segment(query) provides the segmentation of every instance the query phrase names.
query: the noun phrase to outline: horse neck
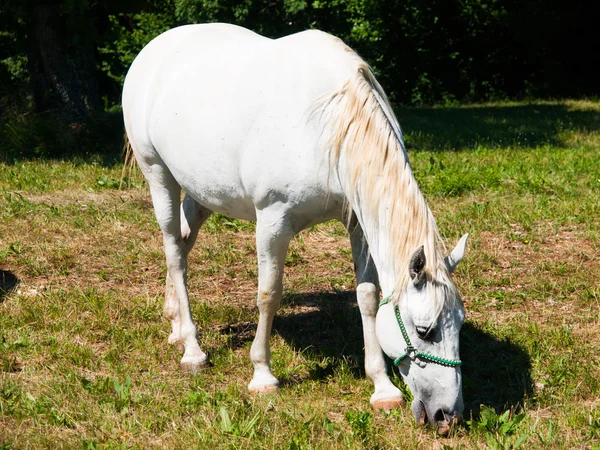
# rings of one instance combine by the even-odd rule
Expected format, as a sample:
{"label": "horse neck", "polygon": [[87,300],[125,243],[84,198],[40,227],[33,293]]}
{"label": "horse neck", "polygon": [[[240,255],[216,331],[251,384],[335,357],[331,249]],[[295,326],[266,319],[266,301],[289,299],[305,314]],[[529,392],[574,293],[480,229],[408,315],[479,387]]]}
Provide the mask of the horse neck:
{"label": "horse neck", "polygon": [[369,245],[371,254],[378,270],[381,284],[384,295],[401,295],[409,284],[408,266],[411,255],[419,246],[423,245],[427,262],[426,267],[435,276],[443,263],[440,250],[441,242],[434,219],[418,187],[409,164],[400,129],[391,107],[369,68],[363,61],[354,75],[336,92],[327,99],[324,109],[330,112],[331,135],[329,141],[331,168],[337,171],[349,205],[357,216]]}
{"label": "horse neck", "polygon": [[[390,295],[398,297],[405,291],[409,281],[408,265],[413,252],[423,244],[427,261],[426,267],[434,277],[442,270],[443,263],[441,243],[435,221],[425,201],[407,164],[402,169],[403,173],[399,174],[393,160],[388,162],[393,166],[382,169],[371,164],[364,165],[361,170],[362,174],[357,184],[351,187],[347,186],[352,192],[346,193],[364,234],[373,260],[377,269],[384,298]],[[377,173],[368,173],[375,169]]]}
{"label": "horse neck", "polygon": [[436,279],[443,262],[439,245],[437,231],[429,209],[425,204],[426,212],[429,217],[418,217],[415,213],[414,205],[403,204],[396,199],[382,199],[376,211],[366,206],[361,205],[359,200],[355,197],[352,208],[362,228],[372,258],[378,273],[382,292],[384,297],[390,296],[399,297],[405,291],[409,281],[409,264],[410,258],[415,250],[423,244],[427,261],[427,269]]}

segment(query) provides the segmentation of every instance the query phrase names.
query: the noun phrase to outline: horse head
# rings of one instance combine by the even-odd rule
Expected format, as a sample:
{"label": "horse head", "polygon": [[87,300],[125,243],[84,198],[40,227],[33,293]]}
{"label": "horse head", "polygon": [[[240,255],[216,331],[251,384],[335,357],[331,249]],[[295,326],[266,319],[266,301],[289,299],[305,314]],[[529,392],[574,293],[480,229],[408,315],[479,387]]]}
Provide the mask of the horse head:
{"label": "horse head", "polygon": [[393,360],[409,387],[414,398],[411,407],[416,420],[421,424],[429,423],[438,426],[438,432],[446,434],[452,425],[462,420],[463,409],[461,363],[459,353],[459,333],[466,316],[460,296],[450,276],[463,257],[467,235],[461,238],[454,250],[444,260],[444,267],[440,267],[435,275],[426,269],[425,253],[422,246],[413,253],[409,266],[410,281],[405,291],[394,301],[388,298],[383,300],[376,319],[376,331],[378,340],[384,352]]}

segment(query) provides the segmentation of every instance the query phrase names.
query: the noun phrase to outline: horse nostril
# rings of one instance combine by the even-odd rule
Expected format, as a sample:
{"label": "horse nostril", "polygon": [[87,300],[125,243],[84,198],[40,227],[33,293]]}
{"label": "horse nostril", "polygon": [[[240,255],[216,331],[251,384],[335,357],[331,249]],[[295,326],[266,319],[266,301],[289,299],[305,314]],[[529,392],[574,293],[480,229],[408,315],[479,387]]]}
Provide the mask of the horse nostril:
{"label": "horse nostril", "polygon": [[436,424],[437,423],[441,422],[446,421],[446,415],[442,409],[439,409],[434,413],[433,420]]}
{"label": "horse nostril", "polygon": [[450,423],[458,423],[462,422],[462,414],[455,411],[445,411],[442,409],[438,409],[435,413],[433,417],[434,422],[439,422],[446,421]]}

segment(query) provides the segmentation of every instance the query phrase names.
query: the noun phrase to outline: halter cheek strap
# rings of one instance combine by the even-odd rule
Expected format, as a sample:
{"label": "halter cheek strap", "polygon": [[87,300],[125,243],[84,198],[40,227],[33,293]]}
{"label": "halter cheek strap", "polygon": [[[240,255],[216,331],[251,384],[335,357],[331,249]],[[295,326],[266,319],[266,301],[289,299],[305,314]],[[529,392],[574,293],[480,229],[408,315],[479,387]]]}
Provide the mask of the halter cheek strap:
{"label": "halter cheek strap", "polygon": [[[407,357],[413,360],[418,358],[427,361],[449,367],[457,367],[462,365],[461,360],[450,360],[435,356],[425,352],[418,351],[413,347],[401,318],[398,304],[394,305],[394,310],[396,318],[404,339],[407,346],[404,353],[394,360],[393,364],[397,366]],[[386,297],[379,304],[380,307],[386,304],[390,301],[390,297]]]}

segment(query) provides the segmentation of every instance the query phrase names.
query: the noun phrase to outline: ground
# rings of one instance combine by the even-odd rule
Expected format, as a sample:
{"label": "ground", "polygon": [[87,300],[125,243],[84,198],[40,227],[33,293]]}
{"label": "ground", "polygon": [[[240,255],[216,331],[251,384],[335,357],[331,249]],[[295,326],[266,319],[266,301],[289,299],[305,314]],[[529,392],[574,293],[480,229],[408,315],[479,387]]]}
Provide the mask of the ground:
{"label": "ground", "polygon": [[[18,161],[0,164],[0,386],[0,448],[184,448],[417,448],[599,448],[600,444],[600,131],[600,102],[564,101],[424,109],[398,109],[398,116],[405,129],[412,167],[450,249],[464,232],[470,233],[466,256],[454,277],[468,312],[461,339],[467,423],[448,438],[439,438],[432,429],[417,427],[407,407],[386,415],[369,409],[372,384],[364,377],[361,321],[355,302],[353,267],[348,239],[342,226],[334,221],[308,229],[293,240],[286,262],[284,299],[272,333],[273,371],[283,384],[277,396],[253,397],[246,391],[252,372],[248,353],[256,324],[255,293],[257,285],[253,224],[214,215],[205,225],[190,259],[189,288],[194,316],[201,332],[201,345],[210,355],[213,367],[193,377],[179,371],[180,352],[166,343],[171,328],[162,316],[165,270],[161,236],[153,215],[149,193],[139,175],[131,174],[127,188],[118,189],[121,165],[69,159]],[[409,397],[408,390],[394,371],[393,379]]]}

